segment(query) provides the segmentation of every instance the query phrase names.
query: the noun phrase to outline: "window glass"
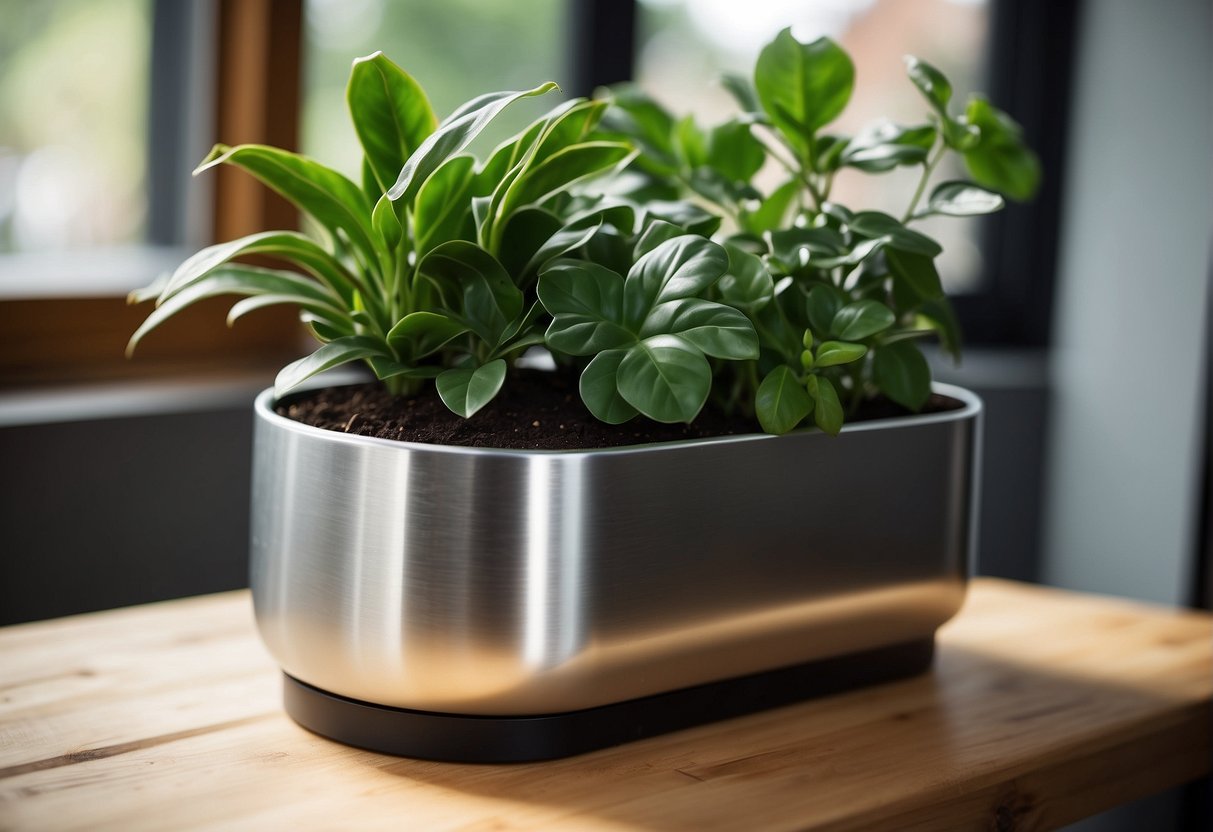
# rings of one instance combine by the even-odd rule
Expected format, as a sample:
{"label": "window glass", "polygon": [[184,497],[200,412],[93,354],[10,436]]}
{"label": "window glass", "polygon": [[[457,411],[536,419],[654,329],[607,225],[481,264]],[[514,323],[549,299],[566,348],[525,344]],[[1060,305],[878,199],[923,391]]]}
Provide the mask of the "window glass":
{"label": "window glass", "polygon": [[[356,178],[362,156],[345,105],[344,90],[352,59],[379,50],[417,79],[429,96],[439,120],[469,98],[489,91],[531,88],[547,80],[565,81],[565,0],[412,0],[308,0],[306,7],[306,40],[302,146],[307,154]],[[496,121],[476,147],[483,147],[523,127],[559,101],[553,93],[538,101],[517,102]]]}
{"label": "window glass", "polygon": [[[962,106],[968,92],[984,88],[984,56],[989,14],[985,0],[684,0],[641,0],[637,80],[643,88],[678,114],[692,112],[704,123],[714,123],[736,113],[736,107],[716,80],[724,71],[750,75],[759,50],[781,29],[788,25],[802,42],[827,34],[842,43],[856,64],[856,87],[849,106],[831,130],[851,134],[880,117],[908,125],[925,121],[927,107],[905,75],[903,56],[911,53],[939,67],[951,80],[955,89],[954,106]],[[933,218],[918,226],[939,240],[946,250],[938,262],[946,285],[953,293],[981,289],[982,262],[978,242],[979,219]],[[911,198],[921,172],[917,167],[874,176],[849,169],[838,174],[832,197],[850,207],[883,210],[900,217]],[[960,164],[952,157],[936,171],[934,182],[963,175]],[[776,169],[762,172],[773,180],[777,180]]]}
{"label": "window glass", "polygon": [[146,177],[148,78],[151,14],[150,0],[0,0],[0,255],[59,252],[136,243],[143,237],[147,207]]}

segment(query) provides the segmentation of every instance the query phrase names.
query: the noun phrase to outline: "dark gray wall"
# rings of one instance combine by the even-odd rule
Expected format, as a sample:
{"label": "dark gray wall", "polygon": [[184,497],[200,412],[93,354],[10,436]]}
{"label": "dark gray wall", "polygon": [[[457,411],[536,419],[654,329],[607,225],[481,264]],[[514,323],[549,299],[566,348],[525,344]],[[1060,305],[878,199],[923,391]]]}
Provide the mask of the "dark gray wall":
{"label": "dark gray wall", "polygon": [[0,427],[0,461],[4,475],[0,509],[0,624],[6,624],[246,586],[251,414],[246,404],[207,409],[200,403],[198,410]]}

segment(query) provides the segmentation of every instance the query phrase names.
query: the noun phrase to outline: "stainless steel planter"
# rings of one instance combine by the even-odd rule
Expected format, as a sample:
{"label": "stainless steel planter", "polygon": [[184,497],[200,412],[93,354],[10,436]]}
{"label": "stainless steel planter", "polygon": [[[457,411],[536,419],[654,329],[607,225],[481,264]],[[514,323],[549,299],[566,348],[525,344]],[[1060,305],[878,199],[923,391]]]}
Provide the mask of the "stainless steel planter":
{"label": "stainless steel planter", "polygon": [[351,436],[306,426],[274,414],[270,390],[257,398],[253,496],[252,579],[257,621],[264,641],[287,674],[317,688],[362,702],[443,714],[511,716],[568,712],[834,656],[926,639],[961,606],[973,543],[980,401],[966,390],[937,384],[936,391],[964,402],[960,411],[852,424],[836,439],[811,431],[780,437],[754,435],[615,449],[566,452],[473,449],[413,444]]}

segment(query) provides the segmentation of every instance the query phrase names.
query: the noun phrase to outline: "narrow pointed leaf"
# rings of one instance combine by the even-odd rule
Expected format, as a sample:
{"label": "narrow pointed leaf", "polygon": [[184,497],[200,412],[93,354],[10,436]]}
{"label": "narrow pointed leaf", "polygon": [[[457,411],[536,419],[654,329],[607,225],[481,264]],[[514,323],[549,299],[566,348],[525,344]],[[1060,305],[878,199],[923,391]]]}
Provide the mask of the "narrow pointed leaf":
{"label": "narrow pointed leaf", "polygon": [[347,300],[353,289],[353,279],[336,258],[310,238],[296,232],[284,231],[267,231],[204,248],[183,262],[162,287],[161,300],[166,300],[220,266],[238,257],[256,255],[267,255],[294,262],[317,277],[333,291],[334,296]]}
{"label": "narrow pointed leaf", "polygon": [[554,82],[548,82],[531,90],[493,93],[480,97],[459,110],[439,126],[407,159],[388,194],[393,201],[404,200],[406,205],[411,204],[423,182],[447,159],[462,150],[509,104],[522,98],[541,95],[558,88]]}
{"label": "narrow pointed leaf", "polygon": [[315,282],[294,273],[248,266],[226,265],[211,271],[204,277],[178,292],[154,309],[131,337],[126,348],[127,356],[132,353],[141,339],[166,320],[199,300],[227,294],[251,296],[268,294],[295,295],[310,306],[325,310],[327,317],[342,318],[344,311],[333,303],[330,295]]}
{"label": "narrow pointed leaf", "polygon": [[393,351],[411,361],[415,361],[434,352],[454,338],[468,331],[466,326],[444,315],[426,311],[420,311],[405,315],[388,333],[386,338]]}
{"label": "narrow pointed leaf", "polygon": [[382,343],[364,336],[349,336],[326,343],[313,353],[288,365],[280,371],[275,380],[275,396],[280,397],[312,376],[356,360],[367,358],[385,353]]}
{"label": "narrow pointed leaf", "polygon": [[363,190],[341,174],[309,158],[268,146],[248,144],[230,148],[224,145],[217,145],[195,171],[195,174],[221,164],[229,164],[242,168],[283,196],[334,234],[341,230],[372,263],[377,256],[376,235],[371,225],[371,206]]}
{"label": "narrow pointed leaf", "polygon": [[417,256],[421,257],[441,243],[460,238],[472,231],[470,213],[471,193],[474,182],[474,159],[469,156],[455,156],[439,166],[420,188],[413,211],[414,247]]}
{"label": "narrow pointed leaf", "polygon": [[437,120],[422,88],[411,76],[379,52],[354,60],[346,92],[346,97],[354,127],[364,151],[365,158],[382,194],[395,182],[406,160],[436,128]]}

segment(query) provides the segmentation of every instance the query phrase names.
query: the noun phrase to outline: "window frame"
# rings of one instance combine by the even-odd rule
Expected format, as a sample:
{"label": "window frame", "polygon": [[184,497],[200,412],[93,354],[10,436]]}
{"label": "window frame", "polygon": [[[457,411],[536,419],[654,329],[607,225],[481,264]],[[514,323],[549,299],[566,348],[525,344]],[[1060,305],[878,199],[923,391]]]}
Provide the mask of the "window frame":
{"label": "window frame", "polygon": [[[193,168],[197,146],[180,133],[199,124],[184,115],[201,94],[213,108],[210,135],[202,135],[208,146],[218,140],[231,144],[254,142],[294,149],[298,145],[304,0],[219,0],[196,4],[214,14],[213,36],[199,65],[211,71],[200,81],[181,55],[166,54],[164,44],[153,45],[153,77],[149,179],[151,210],[163,216],[150,224],[149,244],[222,242],[266,229],[297,227],[299,217],[289,203],[234,168],[214,171],[200,204],[191,205],[176,185],[179,170]],[[296,314],[285,308],[264,309],[229,332],[224,323],[229,300],[218,297],[182,312],[171,324],[149,336],[133,359],[123,357],[126,341],[148,312],[148,306],[129,307],[122,295],[0,298],[0,389],[167,376],[203,376],[249,371],[269,373],[300,353],[302,332]],[[193,9],[182,11],[180,0],[154,0],[153,33],[163,38],[206,35],[191,28]],[[186,228],[201,210],[212,229],[203,239],[190,240]],[[203,96],[201,87],[213,89],[213,96]]]}

